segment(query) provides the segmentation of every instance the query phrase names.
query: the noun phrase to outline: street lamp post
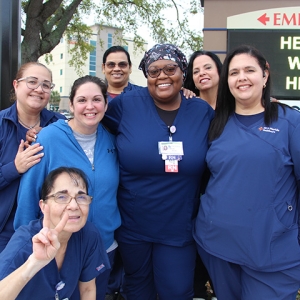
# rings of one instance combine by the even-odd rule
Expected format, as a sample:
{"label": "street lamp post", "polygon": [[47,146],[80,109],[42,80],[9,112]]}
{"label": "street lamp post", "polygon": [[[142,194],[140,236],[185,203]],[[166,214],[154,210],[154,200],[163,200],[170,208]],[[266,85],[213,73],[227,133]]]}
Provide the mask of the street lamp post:
{"label": "street lamp post", "polygon": [[15,77],[17,71],[19,66],[20,60],[20,32],[21,28],[20,21],[20,0],[0,0],[0,110],[4,109],[8,107],[12,104],[10,101],[10,94],[12,87],[12,82]]}

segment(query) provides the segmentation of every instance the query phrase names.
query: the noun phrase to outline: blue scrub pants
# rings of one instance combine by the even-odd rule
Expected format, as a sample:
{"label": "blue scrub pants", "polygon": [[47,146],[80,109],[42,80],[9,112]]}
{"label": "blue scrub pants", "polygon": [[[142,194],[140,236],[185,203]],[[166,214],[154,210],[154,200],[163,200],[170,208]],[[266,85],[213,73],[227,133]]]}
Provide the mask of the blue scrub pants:
{"label": "blue scrub pants", "polygon": [[232,263],[221,259],[208,253],[201,247],[197,244],[197,249],[213,281],[215,291],[218,296],[218,300],[264,300],[268,299],[285,300],[295,300],[298,290],[300,287],[300,260],[298,266],[293,268],[275,272],[266,272],[253,270],[245,266]]}
{"label": "blue scrub pants", "polygon": [[193,300],[193,282],[195,265],[196,249],[195,244],[193,243],[183,247],[178,247],[142,241],[131,240],[126,243],[118,241],[119,247],[123,262],[125,271],[125,293],[128,300],[135,300],[139,299],[148,300],[156,300],[157,293],[160,300]]}

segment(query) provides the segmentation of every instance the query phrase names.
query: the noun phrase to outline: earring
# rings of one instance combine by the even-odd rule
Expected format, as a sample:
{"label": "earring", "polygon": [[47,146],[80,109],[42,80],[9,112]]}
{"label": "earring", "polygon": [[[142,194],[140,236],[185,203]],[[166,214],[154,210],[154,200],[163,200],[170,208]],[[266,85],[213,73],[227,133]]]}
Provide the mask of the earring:
{"label": "earring", "polygon": [[266,88],[266,84],[265,85],[264,83],[263,88]]}

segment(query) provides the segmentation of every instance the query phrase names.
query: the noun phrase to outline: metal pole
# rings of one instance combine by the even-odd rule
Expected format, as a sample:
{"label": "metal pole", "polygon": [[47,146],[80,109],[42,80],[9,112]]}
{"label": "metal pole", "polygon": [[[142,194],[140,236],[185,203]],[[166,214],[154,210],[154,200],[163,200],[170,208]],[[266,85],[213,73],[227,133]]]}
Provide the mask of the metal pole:
{"label": "metal pole", "polygon": [[20,0],[0,0],[0,110],[4,109],[8,107],[13,103],[10,100],[10,93],[13,87],[12,83],[20,64],[20,35],[21,30],[20,13]]}

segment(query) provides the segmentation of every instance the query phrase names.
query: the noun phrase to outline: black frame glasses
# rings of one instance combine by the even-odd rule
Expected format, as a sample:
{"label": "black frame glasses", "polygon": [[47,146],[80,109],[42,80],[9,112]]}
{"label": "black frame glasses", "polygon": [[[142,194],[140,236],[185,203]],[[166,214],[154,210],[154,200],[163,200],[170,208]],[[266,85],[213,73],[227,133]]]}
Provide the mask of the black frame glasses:
{"label": "black frame glasses", "polygon": [[125,61],[122,61],[118,63],[112,62],[106,62],[105,65],[108,69],[114,69],[117,65],[120,69],[124,69],[128,67],[129,63]]}
{"label": "black frame glasses", "polygon": [[175,64],[168,64],[163,68],[158,68],[154,66],[148,68],[147,73],[151,78],[158,78],[161,73],[162,70],[166,76],[171,76],[175,74],[177,69],[179,66]]}
{"label": "black frame glasses", "polygon": [[24,81],[26,82],[26,86],[30,89],[34,90],[38,88],[40,85],[42,88],[43,92],[48,93],[50,94],[52,89],[55,87],[55,84],[48,81],[39,81],[36,77],[30,76],[26,77],[24,77],[17,80],[17,82]]}
{"label": "black frame glasses", "polygon": [[53,199],[56,203],[63,204],[69,204],[74,198],[78,205],[89,205],[92,201],[92,196],[82,193],[76,194],[74,197],[70,195],[67,193],[58,192],[56,193],[48,196],[43,200],[48,200],[49,198],[53,198]]}

